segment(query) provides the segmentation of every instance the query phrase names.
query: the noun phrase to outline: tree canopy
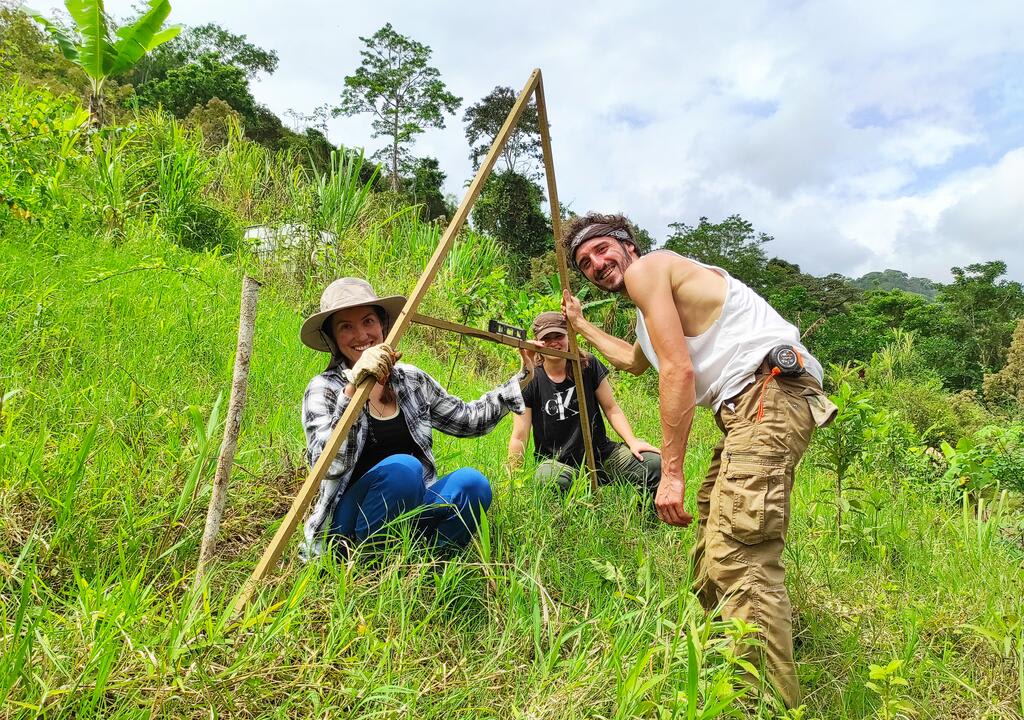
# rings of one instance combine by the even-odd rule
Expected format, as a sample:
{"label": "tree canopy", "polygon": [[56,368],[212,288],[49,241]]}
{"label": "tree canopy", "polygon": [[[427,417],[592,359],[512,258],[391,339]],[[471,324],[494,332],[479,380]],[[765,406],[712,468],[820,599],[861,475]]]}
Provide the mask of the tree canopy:
{"label": "tree canopy", "polygon": [[[465,133],[470,149],[470,159],[474,168],[478,168],[515,104],[517,94],[511,87],[497,86],[477,103],[467,108],[464,114]],[[535,163],[541,160],[541,144],[539,122],[536,105],[532,100],[526,107],[515,129],[509,136],[500,156],[506,170],[532,177],[535,173]]]}
{"label": "tree canopy", "polygon": [[445,128],[445,115],[455,112],[461,103],[461,98],[449,92],[436,68],[430,65],[431,48],[399,33],[388,23],[370,37],[359,37],[365,47],[361,52],[362,62],[353,75],[345,77],[341,102],[335,109],[335,114],[346,115],[368,114],[372,116],[373,137],[386,137],[390,141],[387,149],[380,152],[388,158],[391,187],[397,192],[400,188],[400,172],[409,162],[409,148],[415,137],[431,127]]}
{"label": "tree canopy", "polygon": [[764,281],[763,275],[767,260],[763,246],[774,238],[762,232],[755,232],[751,223],[738,215],[733,215],[718,223],[711,223],[707,217],[701,217],[696,227],[683,223],[673,223],[669,225],[673,232],[665,243],[666,248],[709,264],[721,267],[754,289],[762,289]]}
{"label": "tree canopy", "polygon": [[249,42],[246,36],[232,33],[214,22],[198,26],[184,28],[177,37],[156,49],[141,61],[124,79],[137,87],[165,79],[172,70],[191,64],[199,64],[205,57],[211,57],[220,63],[241,69],[247,80],[253,80],[259,73],[274,74],[278,65],[278,56],[275,51],[266,49]]}
{"label": "tree canopy", "polygon": [[256,103],[250,91],[247,77],[243,69],[223,62],[213,53],[208,53],[196,61],[170,68],[160,80],[143,83],[136,91],[141,104],[154,107],[160,104],[177,117],[185,117],[195,106],[203,106],[215,98],[220,99],[241,115],[247,127],[256,125]]}
{"label": "tree canopy", "polygon": [[927,278],[915,277],[910,277],[907,273],[892,269],[870,272],[859,278],[851,281],[855,286],[864,290],[889,290],[898,289],[921,295],[929,299],[934,299],[937,293],[936,284]]}

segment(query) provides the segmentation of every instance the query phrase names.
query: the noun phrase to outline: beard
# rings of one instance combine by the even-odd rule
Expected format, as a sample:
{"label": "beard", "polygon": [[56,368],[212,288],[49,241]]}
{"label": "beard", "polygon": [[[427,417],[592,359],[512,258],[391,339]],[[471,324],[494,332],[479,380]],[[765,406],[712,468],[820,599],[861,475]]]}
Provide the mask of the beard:
{"label": "beard", "polygon": [[625,291],[625,282],[624,278],[625,272],[630,263],[629,257],[624,257],[621,261],[617,261],[609,274],[602,278],[594,279],[593,283],[603,290],[615,293],[621,293]]}
{"label": "beard", "polygon": [[620,293],[624,291],[625,287],[624,279],[620,275],[617,281],[613,282],[601,281],[595,283],[599,288],[607,292]]}

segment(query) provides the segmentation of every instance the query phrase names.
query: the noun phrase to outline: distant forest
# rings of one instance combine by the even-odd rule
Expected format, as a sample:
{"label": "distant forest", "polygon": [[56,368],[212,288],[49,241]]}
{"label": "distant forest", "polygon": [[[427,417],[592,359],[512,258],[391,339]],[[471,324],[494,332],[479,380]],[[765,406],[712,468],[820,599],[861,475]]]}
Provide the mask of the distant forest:
{"label": "distant forest", "polygon": [[934,282],[926,278],[909,276],[904,272],[892,269],[887,269],[881,272],[876,271],[870,272],[859,278],[851,281],[854,286],[863,290],[880,290],[884,291],[899,290],[924,296],[929,300],[934,300],[938,293],[938,288]]}

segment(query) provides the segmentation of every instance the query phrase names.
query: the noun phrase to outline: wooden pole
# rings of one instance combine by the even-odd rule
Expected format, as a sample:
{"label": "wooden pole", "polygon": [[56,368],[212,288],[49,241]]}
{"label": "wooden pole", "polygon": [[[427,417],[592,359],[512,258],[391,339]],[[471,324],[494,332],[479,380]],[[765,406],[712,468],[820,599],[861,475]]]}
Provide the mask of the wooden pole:
{"label": "wooden pole", "polygon": [[[328,468],[368,399],[374,380],[370,377],[363,381],[356,389],[349,403],[282,522],[249,579],[245,583],[234,604],[234,612],[239,613],[246,607],[259,583],[275,566],[292,534],[317,493]],[[392,327],[385,342],[395,349],[411,322],[423,297],[433,281],[483,187],[503,147],[519,120],[540,80],[540,70],[534,70],[523,88],[479,169],[422,275],[397,318],[392,318]]]}
{"label": "wooden pole", "polygon": [[195,588],[199,586],[216,547],[216,540],[225,506],[230,475],[238,440],[241,418],[246,403],[248,374],[252,354],[256,309],[260,283],[249,276],[244,276],[242,285],[238,337],[228,411],[209,504],[194,583]]}
{"label": "wooden pole", "polygon": [[[570,286],[564,247],[561,242],[560,211],[553,162],[549,129],[542,79],[538,78],[536,89],[536,103],[548,191],[551,218],[560,283],[563,290],[567,290]],[[590,475],[592,492],[597,490],[597,475],[586,396],[584,389],[580,353],[576,339],[575,329],[569,323],[568,344],[580,413],[581,432],[584,441],[586,462]]]}

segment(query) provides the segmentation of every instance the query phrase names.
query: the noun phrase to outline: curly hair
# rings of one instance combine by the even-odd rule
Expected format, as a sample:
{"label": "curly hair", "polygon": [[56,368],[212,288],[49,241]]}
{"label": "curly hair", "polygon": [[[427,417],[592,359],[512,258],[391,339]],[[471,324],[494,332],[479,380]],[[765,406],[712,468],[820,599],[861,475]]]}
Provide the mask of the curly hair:
{"label": "curly hair", "polygon": [[625,234],[629,239],[616,238],[621,242],[629,242],[634,248],[638,255],[643,254],[643,250],[636,239],[637,233],[632,223],[624,214],[605,214],[590,212],[584,215],[572,217],[563,227],[560,241],[566,251],[571,263],[575,266],[575,249],[584,241],[592,238],[610,235],[616,237],[613,233]]}

